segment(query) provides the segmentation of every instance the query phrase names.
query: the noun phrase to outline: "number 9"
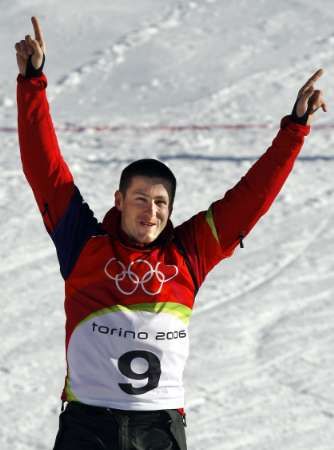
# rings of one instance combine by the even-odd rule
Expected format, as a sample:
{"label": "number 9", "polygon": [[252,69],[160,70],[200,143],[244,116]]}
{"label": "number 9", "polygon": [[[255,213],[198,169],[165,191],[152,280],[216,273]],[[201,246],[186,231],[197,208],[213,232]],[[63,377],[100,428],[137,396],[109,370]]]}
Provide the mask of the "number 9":
{"label": "number 9", "polygon": [[[139,387],[133,387],[133,385],[129,383],[119,383],[120,388],[126,393],[132,395],[138,395],[143,394],[157,387],[160,379],[161,373],[161,366],[160,361],[156,355],[150,352],[146,351],[131,351],[122,355],[119,359],[118,363],[118,367],[121,373],[127,377],[137,380],[142,380],[147,378],[148,382],[145,386]],[[146,372],[140,374],[135,372],[131,368],[131,362],[136,358],[142,358],[146,360],[148,364],[148,368]]]}

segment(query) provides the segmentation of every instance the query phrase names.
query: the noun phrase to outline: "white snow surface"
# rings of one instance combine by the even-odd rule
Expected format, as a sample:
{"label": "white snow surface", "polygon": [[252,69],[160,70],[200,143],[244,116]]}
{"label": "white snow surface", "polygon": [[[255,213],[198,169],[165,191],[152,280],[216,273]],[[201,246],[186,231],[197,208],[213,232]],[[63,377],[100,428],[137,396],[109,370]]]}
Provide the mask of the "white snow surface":
{"label": "white snow surface", "polygon": [[[333,132],[334,14],[333,0],[232,0],[142,0],[138,2],[123,0],[84,2],[78,0],[0,1],[0,52],[0,118],[1,122],[0,231],[1,340],[0,353],[0,449],[5,450],[51,450],[55,439],[65,370],[63,286],[53,245],[48,237],[21,168],[16,130],[16,65],[14,44],[31,31],[30,16],[39,16],[47,44],[46,73],[49,81],[48,94],[61,148],[82,193],[100,220],[112,205],[120,171],[131,160],[143,157],[158,157],[176,172],[179,183],[173,216],[175,225],[203,209],[231,188],[266,149],[276,134],[281,117],[290,112],[299,88],[316,69],[322,67],[327,71],[318,84],[325,92],[329,113],[317,113],[315,125],[285,186],[269,212],[245,240],[245,249],[237,249],[232,258],[222,262],[208,277],[199,294],[191,323],[191,351],[185,375],[188,448],[194,450],[333,450],[334,446],[334,215],[334,136]],[[266,124],[266,128],[224,129],[211,125]],[[192,125],[209,125],[208,129],[191,129]],[[121,127],[117,130],[99,130],[98,127]],[[69,124],[82,129],[66,130]]]}

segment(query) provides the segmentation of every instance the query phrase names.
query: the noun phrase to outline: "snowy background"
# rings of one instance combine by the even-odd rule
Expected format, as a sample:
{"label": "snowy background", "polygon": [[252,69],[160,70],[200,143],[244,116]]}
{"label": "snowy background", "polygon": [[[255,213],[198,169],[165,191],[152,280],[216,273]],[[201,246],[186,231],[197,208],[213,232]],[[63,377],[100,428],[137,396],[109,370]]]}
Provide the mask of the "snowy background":
{"label": "snowy background", "polygon": [[291,111],[298,89],[315,70],[322,67],[327,71],[318,84],[325,92],[330,112],[318,114],[316,124],[279,198],[233,257],[216,268],[200,291],[191,324],[191,354],[185,374],[188,450],[334,450],[334,236],[333,135],[334,9],[332,0],[233,0],[123,0],[84,2],[77,0],[0,0],[0,121],[1,161],[0,190],[0,297],[1,315],[0,378],[0,449],[5,450],[51,450],[57,429],[61,390],[65,374],[63,288],[55,254],[21,170],[17,141],[15,92],[17,69],[13,44],[31,32],[30,15],[39,16],[47,44],[46,74],[49,80],[48,94],[61,148],[73,172],[79,188],[100,220],[112,203],[121,169],[131,160],[148,156],[163,159],[176,173],[179,183],[173,218],[175,225],[207,206],[234,185],[271,142],[278,129],[280,118]]}

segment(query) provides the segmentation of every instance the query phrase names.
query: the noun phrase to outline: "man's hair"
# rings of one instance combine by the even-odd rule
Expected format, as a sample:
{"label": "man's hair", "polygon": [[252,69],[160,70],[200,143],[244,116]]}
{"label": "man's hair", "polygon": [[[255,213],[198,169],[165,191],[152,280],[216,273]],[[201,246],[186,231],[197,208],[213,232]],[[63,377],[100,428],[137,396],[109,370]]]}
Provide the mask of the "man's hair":
{"label": "man's hair", "polygon": [[127,190],[131,183],[133,177],[138,176],[143,176],[151,178],[160,178],[165,180],[169,182],[170,186],[170,205],[172,205],[175,197],[176,185],[176,179],[173,173],[165,164],[158,160],[149,158],[137,160],[133,162],[123,169],[120,179],[119,188],[123,195],[125,195]]}

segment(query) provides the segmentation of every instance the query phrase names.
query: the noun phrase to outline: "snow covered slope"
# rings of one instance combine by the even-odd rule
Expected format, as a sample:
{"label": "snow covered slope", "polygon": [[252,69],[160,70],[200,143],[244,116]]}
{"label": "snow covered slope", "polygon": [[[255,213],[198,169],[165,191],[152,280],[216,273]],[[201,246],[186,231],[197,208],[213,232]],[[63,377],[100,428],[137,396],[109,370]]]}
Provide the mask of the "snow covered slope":
{"label": "snow covered slope", "polygon": [[334,146],[333,93],[334,56],[333,3],[329,0],[256,0],[168,0],[123,0],[84,2],[78,0],[16,1],[1,1],[0,108],[1,171],[0,182],[0,288],[1,323],[0,370],[0,449],[5,450],[44,450],[52,448],[57,427],[60,393],[65,373],[63,287],[55,254],[21,170],[16,132],[15,86],[17,73],[14,43],[31,30],[30,15],[38,15],[43,27],[48,50],[45,71],[49,80],[48,93],[62,151],[84,196],[100,219],[111,204],[121,168],[133,159],[150,156],[162,159],[175,171],[179,184],[173,218],[175,225],[207,206],[234,184],[269,145],[278,130],[280,118],[291,111],[298,89],[319,66],[327,70],[319,85],[325,90],[330,112],[321,113],[286,185],[270,212],[263,218],[245,242],[245,246],[214,270],[199,294],[191,325],[191,355],[185,375],[189,450],[333,450],[334,434],[334,215]]}

